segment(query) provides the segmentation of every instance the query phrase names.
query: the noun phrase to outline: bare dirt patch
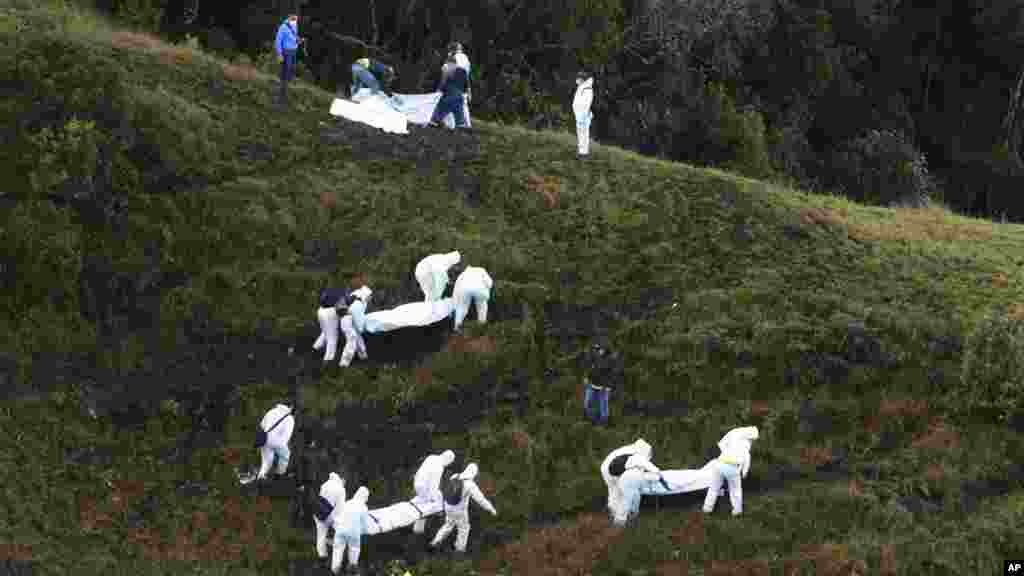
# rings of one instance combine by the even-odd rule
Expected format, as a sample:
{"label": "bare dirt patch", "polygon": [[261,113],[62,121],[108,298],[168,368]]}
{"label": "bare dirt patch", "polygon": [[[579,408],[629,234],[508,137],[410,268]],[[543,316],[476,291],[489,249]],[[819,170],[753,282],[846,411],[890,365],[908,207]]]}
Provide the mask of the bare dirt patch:
{"label": "bare dirt patch", "polygon": [[704,574],[707,576],[766,576],[771,573],[770,566],[767,561],[759,560],[744,560],[742,561],[729,561],[723,562],[713,561],[708,563],[705,568]]}
{"label": "bare dirt patch", "polygon": [[934,419],[929,425],[927,430],[922,434],[918,435],[911,443],[912,447],[928,450],[943,451],[949,451],[958,448],[960,444],[960,435],[954,430],[942,419]]}
{"label": "bare dirt patch", "polygon": [[594,564],[617,545],[622,535],[622,530],[610,525],[605,514],[584,514],[572,521],[542,528],[515,542],[501,546],[480,565],[484,574],[495,574],[504,566],[508,567],[506,573],[545,576],[582,575],[590,573]]}

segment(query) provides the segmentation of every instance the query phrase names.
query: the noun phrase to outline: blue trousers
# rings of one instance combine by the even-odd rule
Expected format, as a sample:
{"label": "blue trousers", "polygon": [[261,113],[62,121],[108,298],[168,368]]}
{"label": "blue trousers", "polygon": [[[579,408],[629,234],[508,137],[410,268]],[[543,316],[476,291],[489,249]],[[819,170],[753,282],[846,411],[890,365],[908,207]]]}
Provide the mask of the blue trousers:
{"label": "blue trousers", "polygon": [[454,94],[445,95],[439,100],[431,118],[431,123],[440,123],[448,113],[452,113],[457,127],[466,127],[466,123],[464,109],[464,95],[461,93],[452,93]]}
{"label": "blue trousers", "polygon": [[353,64],[351,68],[352,76],[352,83],[350,96],[354,95],[360,88],[368,88],[372,91],[377,92],[381,90],[380,83],[370,71],[358,64]]}
{"label": "blue trousers", "polygon": [[[584,412],[586,416],[596,423],[604,424],[608,422],[609,412],[608,403],[609,391],[607,388],[599,389],[594,387],[590,384],[586,384],[584,391]],[[593,414],[596,410],[597,414]]]}
{"label": "blue trousers", "polygon": [[296,50],[283,50],[282,55],[283,59],[281,63],[280,72],[280,88],[279,99],[281,103],[287,103],[287,85],[289,81],[293,79],[295,75],[296,55]]}

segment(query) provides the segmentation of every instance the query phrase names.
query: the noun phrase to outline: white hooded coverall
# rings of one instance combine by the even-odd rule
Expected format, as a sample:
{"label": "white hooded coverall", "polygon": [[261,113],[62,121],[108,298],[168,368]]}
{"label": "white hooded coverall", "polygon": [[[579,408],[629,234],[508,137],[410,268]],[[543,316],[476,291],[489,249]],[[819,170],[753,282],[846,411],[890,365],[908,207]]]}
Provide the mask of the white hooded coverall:
{"label": "white hooded coverall", "polygon": [[593,78],[589,77],[583,80],[578,79],[573,104],[573,110],[576,120],[576,125],[578,144],[578,154],[582,156],[589,155],[590,149],[590,141],[589,132],[593,114],[591,110],[593,99]]}
{"label": "white hooded coverall", "polygon": [[335,575],[340,571],[344,558],[346,547],[348,551],[348,561],[350,569],[358,567],[361,537],[369,531],[369,513],[367,505],[369,490],[364,486],[360,486],[350,501],[345,502],[341,512],[334,524],[335,532],[331,563],[331,570]]}
{"label": "white hooded coverall", "polygon": [[[277,462],[276,472],[280,475],[285,473],[290,457],[290,450],[288,445],[294,429],[294,417],[290,414],[267,434],[266,444],[260,448],[261,464],[257,479],[261,480],[265,478],[269,472],[276,456]],[[290,412],[290,407],[279,403],[264,415],[260,425],[262,429],[266,431]]]}
{"label": "white hooded coverall", "polygon": [[469,266],[457,277],[453,290],[453,298],[455,306],[455,319],[454,328],[458,331],[468,312],[471,303],[476,307],[478,323],[482,324],[487,322],[488,303],[493,282],[485,268]]}
{"label": "white hooded coverall", "polygon": [[[425,501],[435,501],[443,499],[440,484],[443,477],[445,468],[454,462],[455,458],[454,451],[447,450],[442,453],[427,456],[414,476],[414,487],[416,498]],[[426,524],[426,519],[419,519],[414,523],[413,528],[414,533],[420,534],[424,532]]]}
{"label": "white hooded coverall", "polygon": [[422,259],[415,268],[414,274],[425,296],[425,302],[441,301],[445,289],[449,281],[448,271],[451,267],[460,262],[461,256],[457,250],[446,254],[433,254]]}
{"label": "white hooded coverall", "polygon": [[483,494],[475,481],[479,469],[475,463],[470,463],[461,474],[454,474],[451,478],[457,478],[463,481],[462,497],[457,505],[449,505],[446,501],[444,506],[446,517],[444,525],[439,529],[430,545],[436,547],[449,536],[453,529],[457,530],[455,549],[460,552],[465,552],[467,545],[470,528],[468,504],[471,499],[493,515],[497,515],[496,510]]}
{"label": "white hooded coverall", "polygon": [[336,306],[342,305],[340,301],[332,305],[319,307],[317,311],[317,318],[321,329],[321,333],[312,348],[318,351],[326,345],[326,349],[323,361],[328,362],[334,360],[336,353],[338,340],[339,322]]}
{"label": "white hooded coverall", "polygon": [[335,472],[331,472],[327,481],[322,484],[319,491],[319,496],[325,499],[334,508],[329,516],[323,522],[314,515],[316,534],[316,548],[319,558],[326,558],[328,554],[327,540],[328,530],[340,514],[346,499],[346,489],[344,480]]}
{"label": "white hooded coverall", "polygon": [[745,478],[749,470],[750,464],[750,453],[752,441],[759,437],[757,427],[743,427],[730,430],[718,443],[721,453],[714,466],[712,481],[705,498],[703,509],[705,513],[712,513],[724,482],[728,484],[728,490],[733,516],[739,516],[742,512],[742,485],[741,478]]}
{"label": "white hooded coverall", "polygon": [[646,484],[653,481],[659,481],[661,477],[661,470],[650,461],[650,451],[644,450],[636,453],[629,457],[625,465],[626,470],[619,479],[619,486],[622,496],[622,500],[618,509],[613,512],[613,523],[620,527],[639,513],[639,507],[642,497],[641,488]]}
{"label": "white hooded coverall", "polygon": [[364,286],[353,293],[357,299],[348,307],[347,314],[341,319],[340,327],[345,336],[346,341],[339,364],[342,368],[349,366],[353,358],[357,353],[360,359],[367,359],[368,356],[362,334],[365,328],[365,316],[367,304],[372,292],[368,287]]}
{"label": "white hooded coverall", "polygon": [[609,453],[602,463],[600,469],[602,477],[605,482],[608,492],[607,507],[614,517],[615,510],[621,510],[622,494],[619,485],[619,477],[612,476],[610,472],[609,467],[612,461],[622,455],[631,455],[640,452],[648,454],[648,460],[652,451],[652,447],[642,439],[638,439],[633,443],[616,449]]}

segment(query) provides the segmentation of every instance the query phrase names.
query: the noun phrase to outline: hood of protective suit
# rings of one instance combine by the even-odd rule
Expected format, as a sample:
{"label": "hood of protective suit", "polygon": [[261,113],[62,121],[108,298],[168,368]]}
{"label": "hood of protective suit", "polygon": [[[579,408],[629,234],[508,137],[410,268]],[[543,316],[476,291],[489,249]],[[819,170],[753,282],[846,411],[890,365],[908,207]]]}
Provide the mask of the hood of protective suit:
{"label": "hood of protective suit", "polygon": [[726,451],[730,446],[741,443],[746,444],[748,447],[752,441],[759,438],[759,431],[755,426],[737,428],[731,430],[719,441],[718,445],[721,450]]}
{"label": "hood of protective suit", "polygon": [[365,302],[369,299],[372,294],[372,290],[365,285],[360,288],[352,292],[352,295],[361,300]]}
{"label": "hood of protective suit", "polygon": [[329,475],[329,480],[331,481],[340,482],[343,486],[345,482],[343,478],[335,472],[331,472]]}
{"label": "hood of protective suit", "polygon": [[443,462],[444,462],[445,466],[449,465],[453,463],[455,459],[455,453],[451,450],[446,450],[440,455]]}
{"label": "hood of protective suit", "polygon": [[588,77],[584,79],[582,78],[577,78],[576,81],[577,86],[583,88],[592,88],[594,81],[593,77]]}
{"label": "hood of protective suit", "polygon": [[461,261],[461,255],[459,251],[454,251],[446,254],[446,260],[450,266],[448,267],[453,266]]}
{"label": "hood of protective suit", "polygon": [[352,499],[357,503],[366,504],[368,500],[369,492],[365,486],[360,486],[354,494]]}
{"label": "hood of protective suit", "polygon": [[645,459],[651,459],[653,450],[652,446],[643,439],[638,439],[633,445],[635,449],[637,454],[641,454]]}
{"label": "hood of protective suit", "polygon": [[478,473],[478,467],[476,463],[470,463],[465,469],[462,473],[458,474],[457,477],[462,480],[474,480]]}

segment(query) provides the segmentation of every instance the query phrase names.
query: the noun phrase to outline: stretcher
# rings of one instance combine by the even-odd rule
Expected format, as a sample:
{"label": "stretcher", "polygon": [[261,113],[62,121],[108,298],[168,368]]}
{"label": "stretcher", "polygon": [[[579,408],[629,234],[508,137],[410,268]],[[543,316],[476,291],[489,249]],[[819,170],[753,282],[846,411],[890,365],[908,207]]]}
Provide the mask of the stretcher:
{"label": "stretcher", "polygon": [[369,515],[370,519],[368,535],[385,533],[412,525],[418,520],[433,516],[443,512],[443,501],[439,499],[428,501],[414,498],[414,499],[397,503],[387,507],[370,510]]}
{"label": "stretcher", "polygon": [[[658,495],[656,496],[679,494],[708,489],[712,483],[713,473],[712,466],[714,459],[700,469],[663,470],[661,475],[668,487],[664,485],[658,480],[646,480],[640,481],[639,488],[641,495]],[[631,475],[631,471],[627,471],[623,476]]]}
{"label": "stretcher", "polygon": [[377,311],[366,314],[364,331],[371,334],[387,332],[408,327],[426,327],[437,323],[451,316],[454,309],[453,299],[449,297],[433,302],[416,302],[402,305],[392,309]]}

